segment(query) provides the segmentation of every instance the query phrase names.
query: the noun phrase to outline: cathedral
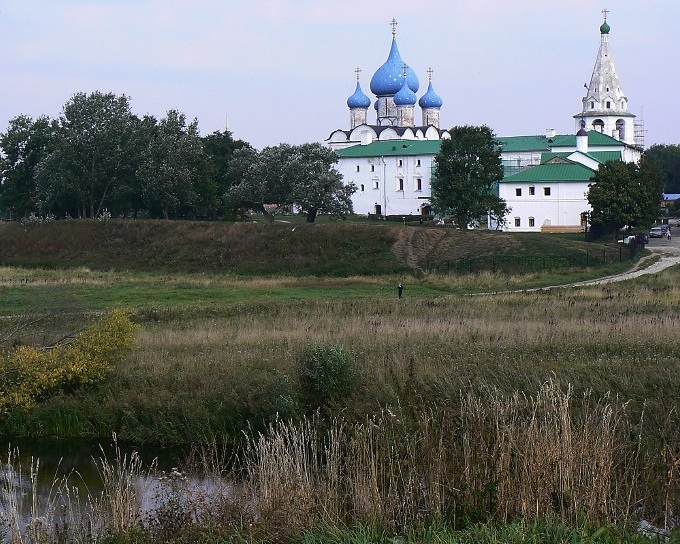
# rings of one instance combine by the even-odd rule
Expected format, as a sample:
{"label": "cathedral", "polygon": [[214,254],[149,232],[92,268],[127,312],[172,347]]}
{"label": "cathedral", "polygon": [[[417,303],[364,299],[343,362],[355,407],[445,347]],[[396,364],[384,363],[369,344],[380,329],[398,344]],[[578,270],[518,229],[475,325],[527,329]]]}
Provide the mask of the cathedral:
{"label": "cathedral", "polygon": [[[574,115],[577,134],[559,135],[552,131],[539,135],[498,137],[505,176],[498,184],[499,197],[506,199],[511,212],[502,228],[509,231],[566,232],[584,229],[585,213],[590,209],[587,200],[588,183],[601,163],[611,160],[636,161],[641,157],[643,132],[628,109],[628,100],[622,89],[609,44],[610,27],[606,9],[604,21],[600,28],[600,46],[586,94],[581,101],[581,111]],[[440,125],[440,114],[444,100],[435,92],[432,80],[433,71],[428,69],[428,89],[418,98],[420,83],[416,74],[400,56],[396,36],[396,22],[393,18],[391,45],[387,60],[375,72],[370,82],[370,91],[375,97],[374,102],[361,88],[359,68],[354,93],[347,99],[350,121],[349,129],[333,130],[326,142],[339,156],[338,168],[346,182],[352,182],[359,188],[353,196],[354,211],[359,214],[392,215],[430,215],[430,183],[434,161],[442,140],[451,137]]]}

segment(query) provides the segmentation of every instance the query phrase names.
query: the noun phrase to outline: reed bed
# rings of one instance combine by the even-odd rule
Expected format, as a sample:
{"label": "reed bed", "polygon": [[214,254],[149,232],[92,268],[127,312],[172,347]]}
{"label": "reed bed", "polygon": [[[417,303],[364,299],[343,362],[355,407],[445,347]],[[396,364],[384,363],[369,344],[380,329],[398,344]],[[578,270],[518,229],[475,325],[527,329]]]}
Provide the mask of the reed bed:
{"label": "reed bed", "polygon": [[252,437],[245,449],[245,479],[262,524],[271,523],[279,530],[296,533],[310,527],[363,525],[385,528],[394,534],[405,534],[425,525],[440,524],[459,528],[490,519],[535,521],[542,519],[558,519],[569,526],[631,525],[639,521],[648,501],[662,506],[654,519],[670,530],[679,520],[663,517],[668,509],[676,511],[680,481],[673,480],[673,504],[666,501],[665,471],[674,468],[670,460],[652,475],[648,464],[659,451],[638,452],[638,437],[631,441],[628,432],[640,422],[632,421],[625,406],[608,398],[595,399],[588,395],[577,415],[572,407],[573,391],[552,381],[545,383],[535,396],[505,396],[495,389],[480,394],[461,393],[460,412],[437,409],[425,413],[416,421],[406,422],[390,412],[351,426],[336,420],[327,428],[313,421],[273,423],[267,432]]}

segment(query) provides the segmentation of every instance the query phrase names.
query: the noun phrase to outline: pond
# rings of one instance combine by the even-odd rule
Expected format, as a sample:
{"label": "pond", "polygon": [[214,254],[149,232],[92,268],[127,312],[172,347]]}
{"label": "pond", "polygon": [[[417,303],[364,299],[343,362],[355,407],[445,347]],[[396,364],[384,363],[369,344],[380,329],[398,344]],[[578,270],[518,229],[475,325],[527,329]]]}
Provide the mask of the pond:
{"label": "pond", "polygon": [[134,524],[151,512],[167,506],[169,501],[184,499],[199,493],[207,497],[224,492],[224,482],[201,476],[182,474],[177,468],[186,457],[186,451],[178,449],[142,448],[110,441],[104,444],[79,440],[53,441],[2,440],[0,444],[3,454],[0,460],[0,541],[16,541],[18,533],[28,534],[32,531],[39,531],[44,536],[53,534],[60,527],[81,525],[83,530],[94,531],[103,526],[121,529]]}

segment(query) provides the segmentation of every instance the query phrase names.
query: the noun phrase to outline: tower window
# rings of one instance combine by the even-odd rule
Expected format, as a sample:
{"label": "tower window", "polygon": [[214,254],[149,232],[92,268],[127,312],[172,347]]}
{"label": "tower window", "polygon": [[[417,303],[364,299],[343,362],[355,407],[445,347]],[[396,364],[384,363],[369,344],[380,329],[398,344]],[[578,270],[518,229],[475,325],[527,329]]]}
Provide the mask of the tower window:
{"label": "tower window", "polygon": [[422,189],[422,179],[420,178],[416,178],[416,191],[421,191]]}
{"label": "tower window", "polygon": [[522,196],[522,190],[521,188],[517,188],[515,189],[516,195],[517,197]]}
{"label": "tower window", "polygon": [[421,165],[421,160],[419,159],[417,159],[416,164],[416,166],[420,167]]}
{"label": "tower window", "polygon": [[544,187],[544,196],[550,196],[551,194],[551,188],[549,187]]}
{"label": "tower window", "polygon": [[375,170],[375,165],[371,165],[371,172],[374,172]]}
{"label": "tower window", "polygon": [[377,181],[374,181],[374,186],[373,184],[374,189],[379,189],[379,181],[375,180]]}
{"label": "tower window", "polygon": [[594,101],[591,101],[590,104],[590,108],[591,110],[594,109],[595,106]]}
{"label": "tower window", "polygon": [[364,184],[361,184],[360,187],[360,191],[363,192],[364,192],[365,189]]}
{"label": "tower window", "polygon": [[609,109],[611,108],[611,103],[612,102],[608,101],[606,103],[606,108]]}
{"label": "tower window", "polygon": [[535,196],[535,188],[534,186],[530,186],[528,190],[529,190],[529,195],[533,196],[534,194]]}
{"label": "tower window", "polygon": [[399,178],[398,181],[398,191],[403,191],[404,189],[404,182],[403,178]]}
{"label": "tower window", "polygon": [[401,167],[403,166],[403,161],[404,160],[400,159],[398,161],[398,166]]}
{"label": "tower window", "polygon": [[360,172],[360,166],[358,165],[356,165],[356,172]]}

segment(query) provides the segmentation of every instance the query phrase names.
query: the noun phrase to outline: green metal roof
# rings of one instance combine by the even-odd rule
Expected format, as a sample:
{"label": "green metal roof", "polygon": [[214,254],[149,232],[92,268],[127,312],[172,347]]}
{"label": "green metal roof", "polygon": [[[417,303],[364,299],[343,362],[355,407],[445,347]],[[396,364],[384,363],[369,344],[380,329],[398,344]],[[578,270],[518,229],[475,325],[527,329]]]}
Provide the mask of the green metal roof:
{"label": "green metal roof", "polygon": [[383,156],[401,156],[424,155],[436,155],[440,150],[441,140],[391,140],[387,141],[376,141],[366,145],[356,145],[335,151],[340,158],[357,158]]}
{"label": "green metal roof", "polygon": [[569,163],[549,164],[543,164],[531,167],[503,179],[500,183],[537,182],[581,182],[590,180],[596,171],[581,164],[569,161]]}
{"label": "green metal roof", "polygon": [[[612,146],[621,147],[626,145],[624,143],[612,137],[595,130],[588,131],[588,146]],[[550,147],[576,147],[576,135],[558,135],[548,141]]]}
{"label": "green metal roof", "polygon": [[[617,151],[599,151],[595,152],[591,152],[584,154],[593,159],[599,163],[603,164],[609,161],[622,161],[621,153]],[[547,162],[553,158],[558,157],[566,158],[575,152],[572,151],[568,152],[544,152],[541,156],[541,162],[542,164]]]}
{"label": "green metal roof", "polygon": [[500,144],[503,152],[543,151],[547,151],[549,147],[547,136],[524,136],[502,137],[497,137],[496,139]]}

